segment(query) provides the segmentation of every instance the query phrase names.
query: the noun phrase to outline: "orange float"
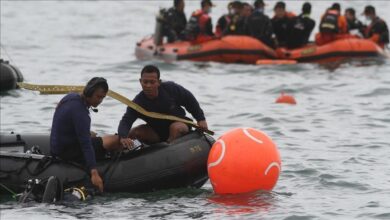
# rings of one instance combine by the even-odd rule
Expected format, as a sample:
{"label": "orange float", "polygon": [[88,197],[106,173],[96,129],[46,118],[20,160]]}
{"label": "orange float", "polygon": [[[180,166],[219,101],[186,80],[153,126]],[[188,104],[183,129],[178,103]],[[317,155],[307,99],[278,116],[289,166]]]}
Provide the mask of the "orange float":
{"label": "orange float", "polygon": [[292,60],[277,60],[265,59],[261,59],[256,61],[256,65],[287,65],[296,64],[297,62],[298,61]]}
{"label": "orange float", "polygon": [[278,179],[281,167],[281,162],[278,150],[275,144],[267,135],[260,131],[252,128],[237,128],[227,132],[218,139],[213,145],[208,158],[208,174],[215,193],[220,194],[231,194],[251,192],[259,190],[272,190]]}
{"label": "orange float", "polygon": [[290,95],[286,94],[282,92],[280,96],[276,99],[275,103],[282,103],[295,105],[296,103],[296,101],[294,97]]}

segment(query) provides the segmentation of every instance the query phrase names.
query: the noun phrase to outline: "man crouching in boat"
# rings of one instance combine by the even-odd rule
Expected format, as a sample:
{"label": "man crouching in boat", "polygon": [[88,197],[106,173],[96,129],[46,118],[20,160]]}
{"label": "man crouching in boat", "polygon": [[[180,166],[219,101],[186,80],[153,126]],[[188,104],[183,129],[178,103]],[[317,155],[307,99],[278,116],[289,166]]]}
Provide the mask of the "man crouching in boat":
{"label": "man crouching in boat", "polygon": [[70,93],[63,98],[57,106],[54,114],[51,133],[50,136],[51,154],[66,160],[85,163],[90,170],[91,180],[92,184],[98,188],[102,193],[103,189],[103,182],[96,168],[96,158],[104,158],[106,150],[118,150],[120,147],[118,136],[114,135],[99,137],[91,137],[91,119],[89,113],[89,108],[96,112],[98,111],[95,109],[105,98],[108,91],[108,85],[106,79],[99,77],[93,77],[87,84],[82,94],[74,93]]}
{"label": "man crouching in boat", "polygon": [[[186,119],[185,115],[185,111],[182,106],[196,119],[200,128],[205,130],[208,128],[203,111],[200,107],[198,102],[191,92],[179,85],[173,82],[161,82],[159,69],[155,66],[151,65],[147,65],[142,69],[141,74],[140,83],[142,87],[142,91],[135,97],[133,101],[148,111],[172,115]],[[137,139],[143,142],[150,144],[166,141],[170,142],[175,139],[188,133],[190,129],[187,125],[182,122],[150,118],[140,114],[131,108],[128,107],[120,122],[118,128],[118,133],[120,137],[120,141],[123,146],[127,147],[132,144],[132,139]],[[144,119],[146,124],[132,128],[133,123],[138,118]]]}

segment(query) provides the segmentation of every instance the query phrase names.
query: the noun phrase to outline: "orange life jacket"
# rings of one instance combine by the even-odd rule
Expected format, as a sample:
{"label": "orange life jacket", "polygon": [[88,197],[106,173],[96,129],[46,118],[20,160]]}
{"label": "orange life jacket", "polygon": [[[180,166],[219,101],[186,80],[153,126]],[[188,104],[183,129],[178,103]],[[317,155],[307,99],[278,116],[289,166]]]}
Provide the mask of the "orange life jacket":
{"label": "orange life jacket", "polygon": [[193,12],[192,16],[197,18],[199,27],[200,29],[200,33],[204,33],[205,31],[205,27],[208,21],[211,19],[209,15],[202,10],[200,9],[198,10],[194,12]]}

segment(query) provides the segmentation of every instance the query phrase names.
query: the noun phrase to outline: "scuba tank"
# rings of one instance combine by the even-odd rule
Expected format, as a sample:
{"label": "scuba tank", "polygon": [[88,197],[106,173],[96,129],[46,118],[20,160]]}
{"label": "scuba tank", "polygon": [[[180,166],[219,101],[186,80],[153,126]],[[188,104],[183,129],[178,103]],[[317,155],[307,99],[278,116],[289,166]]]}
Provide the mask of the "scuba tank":
{"label": "scuba tank", "polygon": [[54,176],[50,176],[49,178],[41,180],[39,179],[31,179],[27,182],[25,191],[21,194],[17,196],[19,196],[19,201],[20,203],[24,203],[33,201],[43,203],[51,203],[62,200],[63,196],[63,189],[61,181],[58,178]]}
{"label": "scuba tank", "polygon": [[74,187],[63,189],[63,185],[59,178],[55,176],[50,176],[49,178],[41,179],[32,179],[28,180],[25,189],[23,193],[17,195],[19,199],[17,200],[21,203],[31,202],[46,203],[52,203],[57,202],[62,200],[67,202],[72,201],[84,201],[91,198],[96,193],[94,189],[88,189],[84,186],[78,187]]}

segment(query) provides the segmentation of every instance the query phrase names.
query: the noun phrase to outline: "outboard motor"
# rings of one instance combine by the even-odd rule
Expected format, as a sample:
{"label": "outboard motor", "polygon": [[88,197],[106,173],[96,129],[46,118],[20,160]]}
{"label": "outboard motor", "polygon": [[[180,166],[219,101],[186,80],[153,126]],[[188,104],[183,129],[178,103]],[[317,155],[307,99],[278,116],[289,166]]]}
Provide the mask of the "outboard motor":
{"label": "outboard motor", "polygon": [[0,91],[5,91],[17,88],[17,82],[22,82],[23,80],[23,76],[17,67],[13,66],[14,65],[9,64],[9,62],[2,59],[0,59],[0,63],[1,67],[0,72]]}

